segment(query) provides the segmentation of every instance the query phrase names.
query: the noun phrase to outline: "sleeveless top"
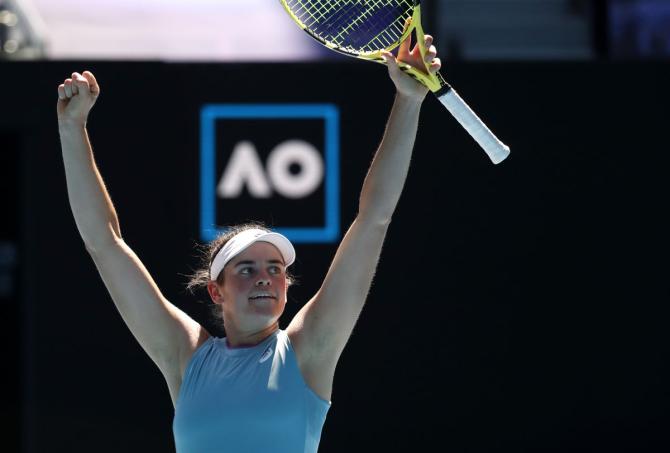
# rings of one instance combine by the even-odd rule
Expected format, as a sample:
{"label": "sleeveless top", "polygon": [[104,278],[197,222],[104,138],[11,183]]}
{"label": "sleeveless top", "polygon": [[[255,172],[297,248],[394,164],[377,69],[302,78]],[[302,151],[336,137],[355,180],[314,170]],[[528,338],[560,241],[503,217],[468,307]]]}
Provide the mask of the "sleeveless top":
{"label": "sleeveless top", "polygon": [[316,453],[322,429],[330,404],[314,393],[304,381],[288,336],[284,330],[277,330],[259,344],[251,347],[229,348],[225,338],[210,337],[195,351],[186,368],[175,406],[173,429],[177,453]]}

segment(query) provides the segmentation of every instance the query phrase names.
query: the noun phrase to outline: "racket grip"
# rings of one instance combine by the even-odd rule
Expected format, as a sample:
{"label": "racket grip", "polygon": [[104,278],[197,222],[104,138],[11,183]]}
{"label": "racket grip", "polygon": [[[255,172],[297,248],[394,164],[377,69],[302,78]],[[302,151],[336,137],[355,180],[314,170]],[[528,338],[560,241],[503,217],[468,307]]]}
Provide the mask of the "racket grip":
{"label": "racket grip", "polygon": [[494,164],[502,162],[510,153],[510,149],[495,136],[452,87],[445,92],[437,94],[440,101],[484,150]]}

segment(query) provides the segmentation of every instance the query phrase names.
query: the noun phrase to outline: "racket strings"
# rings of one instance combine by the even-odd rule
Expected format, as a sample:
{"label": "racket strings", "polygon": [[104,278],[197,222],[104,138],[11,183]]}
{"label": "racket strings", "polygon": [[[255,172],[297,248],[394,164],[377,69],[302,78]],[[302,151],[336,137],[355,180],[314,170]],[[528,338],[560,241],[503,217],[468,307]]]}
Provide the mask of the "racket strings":
{"label": "racket strings", "polygon": [[310,33],[319,39],[345,51],[358,54],[377,51],[397,44],[404,31],[406,19],[411,16],[414,5],[414,0],[285,0],[285,4]]}
{"label": "racket strings", "polygon": [[386,48],[396,43],[400,38],[404,32],[404,25],[408,16],[399,16],[394,18],[389,26],[372,38],[367,45],[367,51],[373,51],[382,48]]}
{"label": "racket strings", "polygon": [[[341,41],[350,35],[354,41],[350,46],[356,48],[360,48],[364,51],[372,51],[388,47],[398,40],[403,31],[404,17],[397,14],[397,10],[388,8],[384,9],[379,9],[371,12],[367,10],[360,15],[346,28],[335,37],[335,41]],[[373,16],[377,23],[371,23]],[[376,3],[372,7],[378,6]],[[366,30],[361,30],[364,26]],[[381,30],[376,30],[381,26]],[[362,35],[359,34],[363,31]]]}

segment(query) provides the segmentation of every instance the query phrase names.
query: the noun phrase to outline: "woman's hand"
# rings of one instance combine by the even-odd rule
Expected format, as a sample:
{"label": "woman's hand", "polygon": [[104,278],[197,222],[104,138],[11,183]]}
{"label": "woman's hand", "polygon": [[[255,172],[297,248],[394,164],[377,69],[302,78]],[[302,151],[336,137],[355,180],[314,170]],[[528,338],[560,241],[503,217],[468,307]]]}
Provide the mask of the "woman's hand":
{"label": "woman's hand", "polygon": [[100,88],[93,74],[88,71],[84,71],[83,74],[73,73],[71,78],[66,79],[58,88],[58,99],[57,110],[59,123],[81,124],[85,124],[89,113],[96,101],[100,93]]}
{"label": "woman's hand", "polygon": [[428,50],[423,58],[420,51],[420,47],[417,43],[410,51],[411,34],[400,44],[397,59],[391,52],[384,52],[383,56],[388,66],[389,74],[396,87],[399,94],[422,100],[423,100],[429,89],[403,72],[398,65],[398,61],[407,64],[425,73],[427,69],[432,75],[440,69],[441,65],[440,59],[436,57],[437,53],[436,47],[432,43],[434,38],[430,35],[424,35],[425,48]]}

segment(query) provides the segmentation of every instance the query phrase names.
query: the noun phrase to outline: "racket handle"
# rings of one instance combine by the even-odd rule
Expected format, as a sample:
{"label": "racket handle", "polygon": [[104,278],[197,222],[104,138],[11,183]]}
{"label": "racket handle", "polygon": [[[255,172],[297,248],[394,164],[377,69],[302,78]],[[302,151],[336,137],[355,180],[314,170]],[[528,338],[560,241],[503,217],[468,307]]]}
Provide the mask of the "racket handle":
{"label": "racket handle", "polygon": [[510,155],[510,149],[495,136],[458,94],[454,89],[449,87],[445,92],[440,92],[436,93],[439,100],[477,142],[483,149],[495,165],[501,162]]}

